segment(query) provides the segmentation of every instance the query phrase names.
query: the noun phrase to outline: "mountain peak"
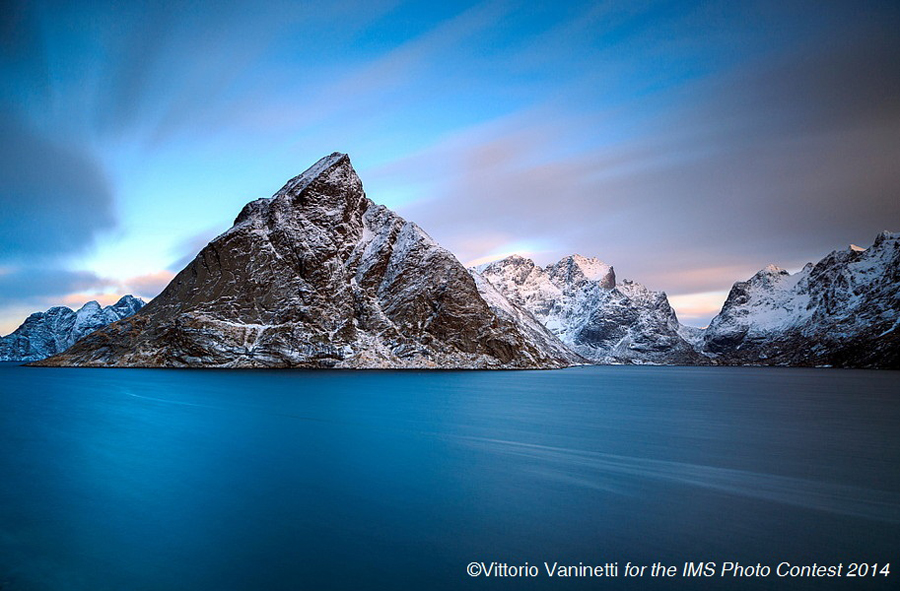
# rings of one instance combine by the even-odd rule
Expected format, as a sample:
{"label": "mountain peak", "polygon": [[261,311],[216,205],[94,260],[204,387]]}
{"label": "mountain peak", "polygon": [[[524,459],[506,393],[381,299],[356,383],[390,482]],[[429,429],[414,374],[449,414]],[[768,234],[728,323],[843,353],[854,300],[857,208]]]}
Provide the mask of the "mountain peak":
{"label": "mountain peak", "polygon": [[602,288],[611,289],[615,287],[615,274],[612,267],[596,258],[583,256],[576,253],[563,258],[558,262],[547,267],[546,271],[551,277],[566,284],[577,283],[585,280],[598,283]]}
{"label": "mountain peak", "polygon": [[789,274],[786,270],[772,263],[770,263],[758,272],[757,275],[763,276],[764,275],[785,275]]}
{"label": "mountain peak", "polygon": [[515,253],[501,260],[519,263],[531,261],[532,260],[517,253]]}
{"label": "mountain peak", "polygon": [[870,249],[847,248],[833,251],[815,264],[810,263],[793,275],[773,265],[761,270],[748,281],[735,283],[721,311],[711,322],[704,336],[703,350],[721,363],[744,364],[900,368],[899,341],[900,313],[895,302],[900,301],[896,278],[900,264],[900,245],[895,246],[896,235],[881,233]]}
{"label": "mountain peak", "polygon": [[96,300],[90,300],[83,305],[78,311],[78,313],[85,313],[99,311],[103,308],[99,304]]}
{"label": "mountain peak", "polygon": [[131,294],[126,294],[121,297],[114,305],[115,306],[126,305],[138,302],[140,302],[142,306],[144,302],[140,299]]}
{"label": "mountain peak", "polygon": [[251,220],[264,221],[270,227],[278,225],[286,219],[293,219],[300,215],[320,227],[341,226],[353,218],[358,223],[369,202],[366,198],[361,181],[353,167],[347,154],[336,152],[322,158],[302,173],[292,178],[270,198],[258,199],[247,204],[235,219],[235,226]]}
{"label": "mountain peak", "polygon": [[523,308],[574,351],[592,361],[602,363],[705,363],[705,358],[694,351],[690,343],[679,335],[677,319],[664,293],[650,291],[641,285],[627,280],[617,288],[613,268],[597,259],[574,254],[544,268],[535,266],[527,259],[507,258],[489,265],[482,271],[483,278],[511,302]]}
{"label": "mountain peak", "polygon": [[585,257],[579,254],[573,254],[568,258],[581,269],[585,277],[593,281],[600,280],[608,274],[612,267],[596,258],[592,257]]}
{"label": "mountain peak", "polygon": [[497,270],[509,267],[517,267],[528,266],[529,268],[534,266],[534,262],[530,259],[519,254],[515,253],[503,258],[495,260],[475,266],[474,268],[476,272],[481,273],[488,269],[492,269]]}
{"label": "mountain peak", "polygon": [[132,315],[143,306],[143,301],[130,295],[121,298],[116,305],[103,308],[95,301],[86,302],[77,312],[65,306],[55,306],[44,312],[34,312],[10,335],[0,338],[0,361],[36,361],[61,352],[83,337],[107,324]]}
{"label": "mountain peak", "polygon": [[273,197],[277,197],[288,194],[298,195],[317,179],[324,176],[333,169],[339,167],[343,167],[354,173],[348,154],[338,152],[334,152],[322,158],[303,172],[289,180]]}
{"label": "mountain peak", "polygon": [[900,233],[893,233],[887,230],[884,230],[876,236],[873,246],[880,246],[883,242],[887,241],[900,239]]}
{"label": "mountain peak", "polygon": [[749,284],[755,286],[770,286],[780,282],[783,278],[790,277],[790,273],[786,270],[774,264],[770,263],[758,272],[749,280]]}

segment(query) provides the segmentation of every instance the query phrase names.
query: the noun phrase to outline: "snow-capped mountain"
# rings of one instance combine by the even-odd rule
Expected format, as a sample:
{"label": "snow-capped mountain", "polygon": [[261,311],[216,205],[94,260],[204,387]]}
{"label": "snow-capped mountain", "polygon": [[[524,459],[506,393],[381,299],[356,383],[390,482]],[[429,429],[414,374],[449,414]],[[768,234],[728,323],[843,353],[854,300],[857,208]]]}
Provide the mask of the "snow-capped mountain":
{"label": "snow-capped mountain", "polygon": [[546,331],[528,322],[527,315],[500,296],[480,287],[453,255],[434,242],[421,228],[368,199],[347,155],[334,152],[291,180],[271,198],[255,200],[244,207],[231,228],[208,244],[141,313],[95,332],[66,352],[39,364],[77,366],[421,368],[559,368],[582,361]]}
{"label": "snow-capped mountain", "polygon": [[509,300],[525,309],[575,352],[596,363],[702,364],[707,362],[680,333],[686,328],[680,325],[664,293],[651,291],[639,284],[627,280],[617,284],[614,269],[601,261],[575,254],[544,268],[537,266],[532,260],[516,255],[472,269],[473,275],[480,275]]}
{"label": "snow-capped mountain", "polygon": [[833,252],[814,265],[810,263],[793,275],[773,265],[767,266],[747,281],[735,283],[721,311],[703,334],[702,351],[720,363],[731,364],[796,365],[829,365],[845,367],[900,367],[900,234],[882,232],[869,250],[854,246]]}
{"label": "snow-capped mountain", "polygon": [[475,281],[479,294],[498,317],[514,323],[528,336],[534,341],[543,343],[543,346],[548,354],[569,360],[572,364],[589,364],[590,360],[579,355],[566,345],[528,311],[522,306],[512,302],[504,296],[483,276],[473,271],[472,276]]}
{"label": "snow-capped mountain", "polygon": [[95,301],[89,301],[76,311],[64,306],[53,307],[45,312],[37,312],[29,316],[13,333],[0,339],[0,361],[36,361],[63,352],[81,338],[106,325],[134,314],[146,304],[140,299],[127,294],[112,305],[102,307]]}

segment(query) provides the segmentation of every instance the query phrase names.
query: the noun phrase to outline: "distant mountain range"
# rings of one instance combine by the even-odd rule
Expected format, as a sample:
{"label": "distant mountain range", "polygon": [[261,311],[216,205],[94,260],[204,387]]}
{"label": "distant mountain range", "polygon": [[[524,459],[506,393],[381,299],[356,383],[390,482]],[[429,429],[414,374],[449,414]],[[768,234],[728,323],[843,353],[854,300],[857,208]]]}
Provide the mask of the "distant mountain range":
{"label": "distant mountain range", "polygon": [[695,365],[753,365],[900,368],[900,234],[882,232],[869,250],[854,246],[833,253],[793,275],[771,264],[746,281],[735,283],[723,307],[705,330],[680,325],[664,293],[651,291],[632,281],[617,283],[613,268],[595,259],[573,255],[543,269],[532,261],[516,255],[470,270],[482,275],[509,299],[527,310],[571,349],[594,363],[641,363]]}
{"label": "distant mountain range", "polygon": [[706,330],[681,326],[664,293],[652,291],[633,281],[618,282],[613,268],[596,259],[573,255],[544,268],[519,255],[466,270],[452,254],[435,243],[421,228],[367,198],[347,155],[334,152],[289,182],[271,198],[252,201],[240,212],[233,227],[209,243],[149,305],[105,322],[109,325],[87,333],[55,331],[65,323],[45,322],[39,331],[22,330],[58,309],[34,315],[4,342],[16,336],[15,352],[29,351],[29,360],[53,354],[37,366],[190,367],[482,368],[555,368],[578,364],[779,365],[899,368],[900,364],[900,234],[881,233],[871,248],[837,251],[793,275],[772,265],[733,287],[724,307]]}
{"label": "distant mountain range", "polygon": [[64,306],[53,307],[45,312],[37,312],[29,316],[13,333],[0,339],[0,361],[31,361],[43,359],[64,351],[81,338],[111,323],[134,314],[145,305],[144,301],[127,294],[112,305],[103,307],[96,301],[89,301],[76,311]]}

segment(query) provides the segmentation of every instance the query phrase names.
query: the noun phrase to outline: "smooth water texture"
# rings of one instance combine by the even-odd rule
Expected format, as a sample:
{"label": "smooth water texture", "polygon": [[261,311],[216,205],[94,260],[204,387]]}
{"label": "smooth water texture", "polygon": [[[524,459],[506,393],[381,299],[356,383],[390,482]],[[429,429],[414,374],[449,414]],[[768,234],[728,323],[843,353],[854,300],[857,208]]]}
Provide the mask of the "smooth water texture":
{"label": "smooth water texture", "polygon": [[[0,585],[2,590],[465,589],[899,588],[900,565],[900,375],[896,372],[744,368],[593,367],[537,372],[248,371],[42,369],[0,363]],[[616,579],[547,579],[542,562],[669,564],[725,560],[767,564],[893,563],[890,577],[851,580],[713,579]],[[466,567],[471,561],[542,565],[540,577],[516,580],[467,576]]]}

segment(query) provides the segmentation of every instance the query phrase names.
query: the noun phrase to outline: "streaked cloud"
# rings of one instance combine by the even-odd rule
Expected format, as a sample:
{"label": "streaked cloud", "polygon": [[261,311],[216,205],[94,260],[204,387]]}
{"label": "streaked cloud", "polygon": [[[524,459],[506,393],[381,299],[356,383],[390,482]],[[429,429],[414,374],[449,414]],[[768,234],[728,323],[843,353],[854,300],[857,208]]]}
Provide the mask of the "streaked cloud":
{"label": "streaked cloud", "polygon": [[7,305],[19,302],[44,302],[54,298],[61,299],[70,293],[95,289],[99,290],[114,285],[112,281],[99,277],[90,271],[73,271],[57,268],[28,268],[12,270],[0,276],[0,305]]}
{"label": "streaked cloud", "polygon": [[112,228],[115,222],[113,196],[101,165],[94,160],[89,151],[81,147],[62,143],[59,139],[45,137],[8,112],[0,115],[0,208],[3,218],[3,228],[0,234],[0,261],[15,261],[32,257],[54,257],[82,250],[91,245],[99,232]]}
{"label": "streaked cloud", "polygon": [[542,264],[573,251],[596,256],[615,266],[619,277],[635,278],[653,288],[679,294],[725,290],[771,261],[785,267],[799,267],[855,240],[868,245],[880,227],[900,228],[900,200],[895,199],[900,172],[900,47],[890,25],[868,23],[852,31],[851,37],[813,51],[807,47],[688,83],[672,93],[673,104],[635,132],[600,146],[566,152],[567,145],[589,144],[587,135],[616,136],[614,114],[591,113],[582,118],[549,106],[540,112],[525,112],[463,130],[379,173],[431,183],[431,197],[401,206],[402,213],[417,221],[450,250],[465,251],[465,241],[473,232],[509,236],[510,243],[526,238],[556,243],[559,249],[543,256]]}

